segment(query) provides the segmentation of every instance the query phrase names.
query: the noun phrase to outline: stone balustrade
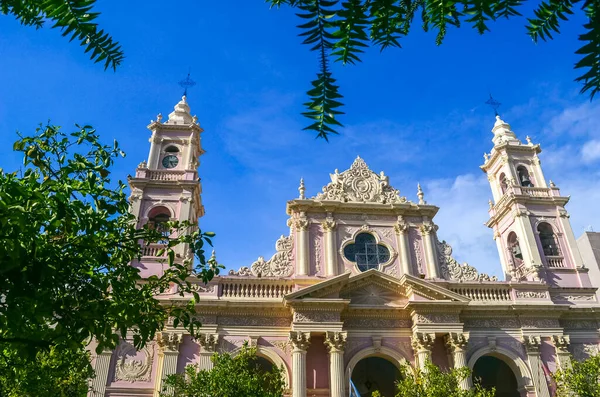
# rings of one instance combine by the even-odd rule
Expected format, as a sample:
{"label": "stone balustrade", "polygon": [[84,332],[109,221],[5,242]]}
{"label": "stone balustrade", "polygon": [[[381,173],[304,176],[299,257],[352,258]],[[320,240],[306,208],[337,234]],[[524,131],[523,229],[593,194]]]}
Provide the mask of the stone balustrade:
{"label": "stone balustrade", "polygon": [[513,300],[511,295],[509,286],[500,284],[491,284],[489,285],[481,284],[471,285],[451,286],[450,290],[467,297],[474,301],[501,302],[509,302]]}
{"label": "stone balustrade", "polygon": [[263,280],[251,279],[241,280],[224,279],[221,283],[221,292],[220,297],[225,298],[242,298],[265,299],[280,299],[287,294],[293,292],[294,288],[293,283],[288,280]]}
{"label": "stone balustrade", "polygon": [[157,170],[153,170],[151,171],[147,171],[147,177],[152,180],[165,181],[172,181],[181,180],[185,179],[186,171]]}
{"label": "stone balustrade", "polygon": [[563,256],[546,256],[547,266],[550,268],[562,268],[566,267]]}
{"label": "stone balustrade", "polygon": [[520,187],[522,194],[524,194],[528,195],[532,197],[550,197],[551,195],[550,189],[546,188],[534,187]]}
{"label": "stone balustrade", "polygon": [[162,255],[158,255],[161,250],[165,249],[165,245],[161,244],[149,244],[148,246],[144,245],[141,247],[142,253],[142,257],[156,257],[165,256],[165,252],[164,251]]}

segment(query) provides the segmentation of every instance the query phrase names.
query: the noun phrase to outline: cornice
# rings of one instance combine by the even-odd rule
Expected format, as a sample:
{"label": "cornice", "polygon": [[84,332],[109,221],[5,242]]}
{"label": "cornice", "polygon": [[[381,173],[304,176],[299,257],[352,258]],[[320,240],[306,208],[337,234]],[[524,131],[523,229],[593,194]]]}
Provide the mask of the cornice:
{"label": "cornice", "polygon": [[510,154],[510,152],[516,152],[529,153],[533,152],[537,154],[542,152],[541,146],[539,144],[531,145],[512,145],[507,142],[500,145],[494,146],[492,150],[491,154],[489,158],[484,164],[479,167],[483,172],[487,173],[495,164],[498,157],[500,157],[504,154]]}
{"label": "cornice", "polygon": [[391,203],[387,204],[360,202],[344,202],[328,200],[306,199],[295,199],[287,202],[286,209],[286,214],[291,215],[295,212],[318,213],[325,213],[330,212],[333,214],[337,213],[341,214],[348,213],[354,214],[358,212],[366,213],[387,214],[391,216],[396,216],[400,215],[407,216],[426,216],[433,218],[440,208],[434,205],[418,204],[412,202],[400,203]]}

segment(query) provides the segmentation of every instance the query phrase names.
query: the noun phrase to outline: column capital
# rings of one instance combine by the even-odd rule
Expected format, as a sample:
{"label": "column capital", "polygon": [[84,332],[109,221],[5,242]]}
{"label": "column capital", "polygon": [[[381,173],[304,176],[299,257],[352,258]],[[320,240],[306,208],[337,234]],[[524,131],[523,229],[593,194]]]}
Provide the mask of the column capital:
{"label": "column capital", "polygon": [[310,332],[294,331],[290,331],[289,337],[289,341],[293,348],[294,352],[306,352],[310,344]]}
{"label": "column capital", "polygon": [[564,353],[569,354],[568,347],[570,344],[570,337],[567,335],[552,335],[552,340],[554,345],[557,352],[558,353]]}
{"label": "column capital", "polygon": [[433,233],[436,231],[438,227],[433,222],[429,221],[426,222],[420,225],[419,229],[421,233],[421,235],[425,236]]}
{"label": "column capital", "polygon": [[394,225],[394,230],[397,235],[404,234],[408,232],[410,226],[409,225],[405,220],[403,216],[400,215]]}
{"label": "column capital", "polygon": [[161,352],[166,353],[178,353],[179,349],[179,345],[180,345],[183,339],[183,333],[175,332],[167,332],[163,331],[157,333],[157,343]]}
{"label": "column capital", "polygon": [[196,340],[205,352],[215,352],[218,344],[220,335],[217,333],[211,334],[213,333],[201,333]]}
{"label": "column capital", "polygon": [[449,351],[453,353],[460,351],[465,351],[467,347],[469,339],[469,335],[462,333],[456,333],[452,332],[444,337],[446,346]]}
{"label": "column capital", "polygon": [[411,341],[413,348],[416,352],[425,351],[431,351],[435,340],[435,333],[429,333],[417,332],[413,334]]}
{"label": "column capital", "polygon": [[344,351],[347,339],[347,332],[337,332],[327,331],[325,337],[324,343],[327,347],[327,348],[330,353],[335,352],[342,352]]}
{"label": "column capital", "polygon": [[298,231],[304,231],[308,230],[308,228],[309,222],[304,213],[301,213],[300,217],[296,218],[293,220],[293,224],[297,232]]}
{"label": "column capital", "polygon": [[523,342],[527,352],[527,354],[539,354],[541,345],[541,337],[536,335],[524,335],[523,338]]}
{"label": "column capital", "polygon": [[324,231],[326,232],[330,232],[334,230],[337,224],[333,217],[331,216],[327,216],[321,223]]}

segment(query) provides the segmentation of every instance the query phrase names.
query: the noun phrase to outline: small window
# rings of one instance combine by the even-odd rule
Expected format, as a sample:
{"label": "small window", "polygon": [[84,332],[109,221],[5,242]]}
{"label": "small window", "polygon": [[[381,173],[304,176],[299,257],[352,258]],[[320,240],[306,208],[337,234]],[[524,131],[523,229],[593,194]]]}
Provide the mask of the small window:
{"label": "small window", "polygon": [[170,231],[168,228],[167,223],[170,219],[170,213],[168,209],[164,207],[156,207],[151,210],[149,215],[148,226],[153,229],[157,230],[166,237],[170,236]]}
{"label": "small window", "polygon": [[368,233],[361,233],[356,236],[355,242],[347,245],[344,249],[344,255],[349,261],[357,263],[358,268],[362,271],[366,271],[370,269],[377,269],[379,265],[388,262],[390,258],[389,250],[383,244],[377,244],[374,236]]}
{"label": "small window", "polygon": [[560,251],[556,237],[551,226],[547,223],[540,223],[538,226],[538,230],[541,244],[545,256],[560,256]]}
{"label": "small window", "polygon": [[169,146],[165,149],[165,152],[172,153],[178,153],[179,151],[179,149],[175,146],[171,146],[173,145]]}
{"label": "small window", "polygon": [[503,173],[502,173],[499,178],[502,194],[505,194],[507,190],[508,186],[506,175]]}
{"label": "small window", "polygon": [[534,187],[534,186],[532,182],[528,171],[526,167],[520,165],[517,169],[518,176],[520,185],[524,187]]}

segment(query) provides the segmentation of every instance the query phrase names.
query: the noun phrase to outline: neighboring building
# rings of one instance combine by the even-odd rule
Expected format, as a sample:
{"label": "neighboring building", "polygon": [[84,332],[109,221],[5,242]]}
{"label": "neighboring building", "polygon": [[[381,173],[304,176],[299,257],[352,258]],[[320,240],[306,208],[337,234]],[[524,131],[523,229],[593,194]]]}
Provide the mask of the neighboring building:
{"label": "neighboring building", "polygon": [[[197,306],[203,326],[201,338],[195,339],[168,324],[156,341],[137,353],[126,340],[113,352],[103,353],[96,358],[95,396],[155,396],[165,375],[183,371],[189,363],[210,369],[212,352],[236,352],[245,341],[256,347],[264,362],[283,367],[292,397],[317,396],[347,397],[350,379],[363,396],[376,389],[390,397],[402,363],[421,367],[428,358],[443,368],[469,366],[484,384],[496,386],[499,396],[551,396],[550,373],[569,362],[569,352],[578,360],[598,351],[600,308],[564,207],[568,200],[552,182],[546,183],[539,160],[540,145],[518,140],[508,124],[497,117],[493,129],[493,147],[480,168],[487,174],[493,194],[487,225],[492,229],[506,281],[499,281],[453,259],[451,246],[439,238],[434,218],[439,208],[426,202],[419,187],[417,203],[400,196],[385,174],[372,172],[360,157],[346,171],[330,173],[331,181],[315,197],[308,197],[301,181],[298,197],[287,202],[289,234],[276,240],[276,253],[268,260],[263,258],[198,288],[202,299]],[[204,214],[197,170],[202,149],[200,135],[202,131],[183,97],[166,122],[154,121],[147,127],[152,131],[150,154],[130,179],[132,210],[142,224],[170,219],[195,220]],[[155,255],[160,246],[145,248],[142,260],[134,264],[145,276],[160,272],[163,266]],[[467,389],[472,384],[470,378],[461,385]]]}
{"label": "neighboring building", "polygon": [[[596,232],[586,231],[577,241],[577,242],[583,261],[585,267],[589,268],[589,276],[593,286],[600,285],[600,232]],[[597,299],[600,300],[600,290],[596,291]]]}

